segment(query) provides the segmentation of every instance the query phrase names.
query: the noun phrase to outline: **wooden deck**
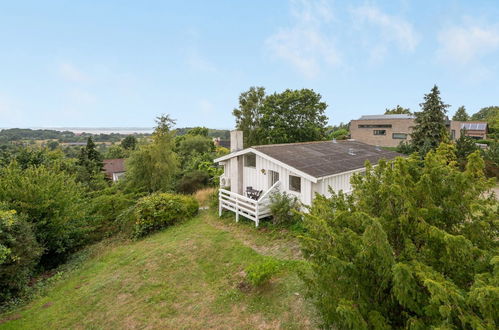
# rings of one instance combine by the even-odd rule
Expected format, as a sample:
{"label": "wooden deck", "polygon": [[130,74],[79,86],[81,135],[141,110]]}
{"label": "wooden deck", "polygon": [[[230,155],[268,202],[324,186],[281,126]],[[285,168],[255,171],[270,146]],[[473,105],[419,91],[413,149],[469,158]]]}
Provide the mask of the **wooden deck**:
{"label": "wooden deck", "polygon": [[279,180],[257,200],[223,189],[219,189],[219,216],[221,216],[223,209],[235,212],[236,216],[236,222],[239,221],[239,217],[242,216],[255,222],[255,225],[258,226],[260,220],[271,215],[270,210],[270,194],[278,190],[280,184]]}

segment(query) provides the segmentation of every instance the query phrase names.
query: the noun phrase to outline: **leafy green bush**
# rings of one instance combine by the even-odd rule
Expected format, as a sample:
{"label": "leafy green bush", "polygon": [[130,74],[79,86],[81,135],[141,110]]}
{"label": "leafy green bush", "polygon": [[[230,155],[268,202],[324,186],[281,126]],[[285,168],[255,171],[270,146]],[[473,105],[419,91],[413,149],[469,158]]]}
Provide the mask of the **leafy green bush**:
{"label": "leafy green bush", "polygon": [[297,213],[300,208],[300,204],[297,197],[287,194],[284,192],[277,192],[270,195],[270,210],[272,215],[273,223],[277,225],[283,225],[287,226],[292,225],[297,223],[301,220],[301,216]]}
{"label": "leafy green bush", "polygon": [[133,215],[135,222],[133,237],[137,238],[145,236],[151,233],[165,228],[174,224],[192,217],[197,214],[199,206],[197,201],[194,197],[190,196],[165,193],[155,193],[140,199],[136,204],[133,211]]}
{"label": "leafy green bush", "polygon": [[403,141],[397,146],[396,150],[397,152],[408,155],[414,152],[415,152],[415,148],[408,142]]}
{"label": "leafy green bush", "polygon": [[26,287],[36,265],[42,252],[41,248],[37,242],[31,226],[23,217],[19,217],[14,210],[3,210],[0,204],[0,304],[10,299]]}
{"label": "leafy green bush", "polygon": [[246,268],[246,279],[252,286],[256,287],[260,287],[266,283],[275,275],[279,272],[281,268],[281,264],[277,261],[270,258],[262,262],[255,263],[251,265]]}
{"label": "leafy green bush", "polygon": [[85,190],[83,186],[75,182],[75,177],[64,172],[49,168],[43,165],[36,167],[31,166],[23,170],[14,163],[0,170],[0,202],[4,202],[9,209],[16,210],[18,214],[25,216],[27,220],[34,225],[33,229],[38,242],[45,249],[42,258],[42,263],[46,266],[53,266],[63,261],[72,252],[86,242],[86,234],[91,230],[88,219],[88,202],[85,196]]}

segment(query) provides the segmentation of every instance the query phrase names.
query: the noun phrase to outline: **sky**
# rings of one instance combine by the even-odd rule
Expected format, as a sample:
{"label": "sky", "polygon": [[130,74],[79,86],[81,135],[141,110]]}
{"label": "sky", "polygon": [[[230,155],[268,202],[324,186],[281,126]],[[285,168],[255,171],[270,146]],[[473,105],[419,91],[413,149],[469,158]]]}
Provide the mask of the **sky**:
{"label": "sky", "polygon": [[176,119],[178,127],[195,126],[234,129],[233,109],[238,105],[238,96],[252,86],[264,86],[269,94],[287,89],[310,88],[319,93],[328,105],[326,112],[332,125],[348,121],[366,114],[382,114],[385,109],[399,105],[416,110],[435,83],[439,86],[444,103],[450,104],[449,116],[463,104],[471,114],[486,106],[499,105],[499,1],[425,1],[327,1],[296,0],[126,1],[94,1],[90,0],[54,1],[0,0],[0,127],[152,127],[156,116],[165,113]]}

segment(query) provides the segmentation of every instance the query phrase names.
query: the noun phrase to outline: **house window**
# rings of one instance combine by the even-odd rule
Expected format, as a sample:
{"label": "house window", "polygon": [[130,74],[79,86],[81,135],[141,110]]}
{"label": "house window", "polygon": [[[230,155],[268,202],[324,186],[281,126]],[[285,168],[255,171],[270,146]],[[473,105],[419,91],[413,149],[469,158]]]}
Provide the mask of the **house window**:
{"label": "house window", "polygon": [[244,165],[245,167],[256,168],[256,155],[252,153],[248,153],[250,154],[246,154],[244,158]]}
{"label": "house window", "polygon": [[269,186],[272,187],[275,183],[279,181],[279,172],[274,171],[270,170],[269,171]]}
{"label": "house window", "polygon": [[297,192],[301,192],[301,178],[297,176],[289,175],[289,190]]}
{"label": "house window", "polygon": [[407,138],[407,134],[405,133],[392,133],[392,138],[395,139],[405,139]]}
{"label": "house window", "polygon": [[456,131],[455,130],[451,130],[451,140],[455,140],[456,138]]}
{"label": "house window", "polygon": [[386,130],[374,130],[373,133],[375,135],[386,135]]}
{"label": "house window", "polygon": [[390,124],[381,124],[377,125],[358,125],[358,128],[392,128],[392,125]]}

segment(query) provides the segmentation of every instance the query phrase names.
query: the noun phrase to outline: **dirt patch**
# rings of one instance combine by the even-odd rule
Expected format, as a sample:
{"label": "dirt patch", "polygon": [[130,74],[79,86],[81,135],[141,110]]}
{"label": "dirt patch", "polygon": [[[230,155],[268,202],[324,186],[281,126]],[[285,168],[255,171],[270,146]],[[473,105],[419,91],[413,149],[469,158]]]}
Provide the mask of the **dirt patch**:
{"label": "dirt patch", "polygon": [[0,320],[0,324],[2,324],[7,322],[16,320],[22,318],[22,315],[20,314],[13,314],[1,319]]}

